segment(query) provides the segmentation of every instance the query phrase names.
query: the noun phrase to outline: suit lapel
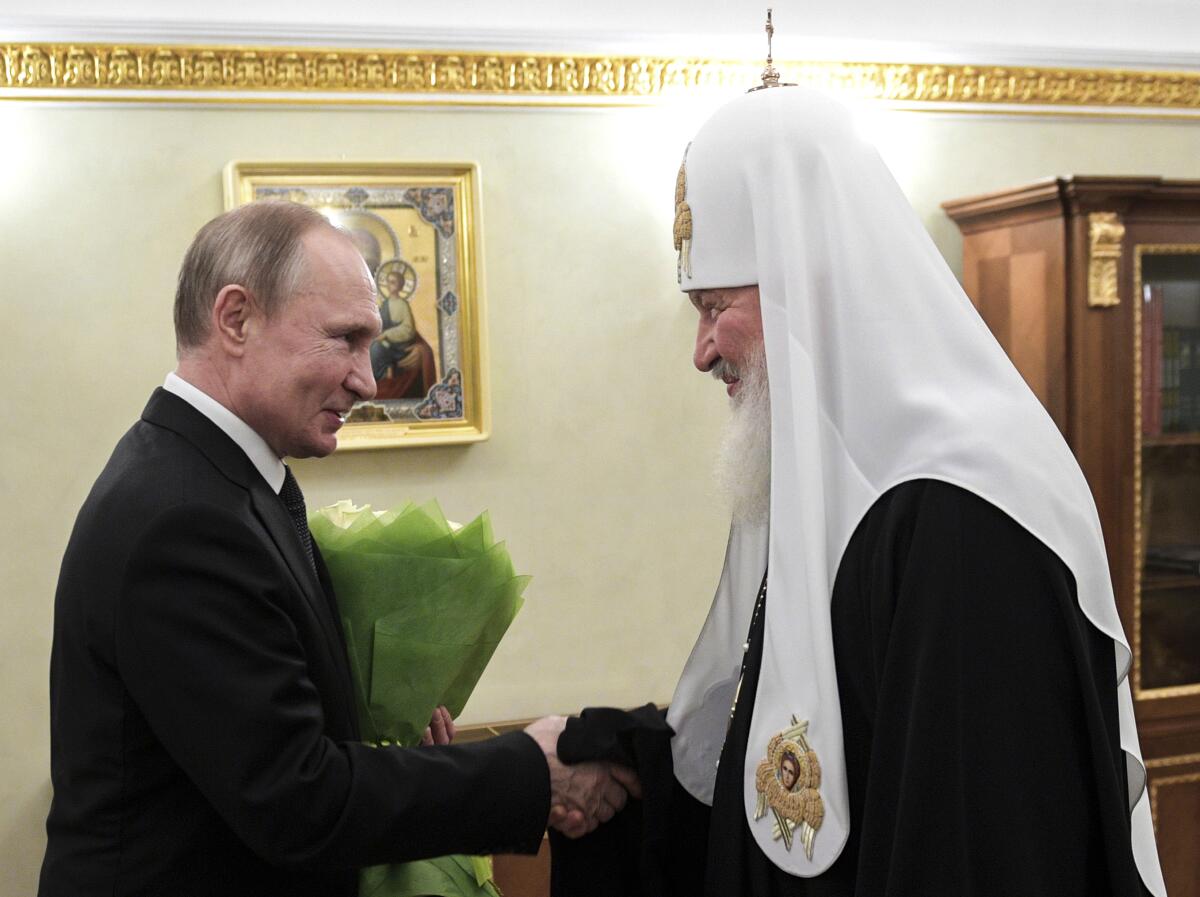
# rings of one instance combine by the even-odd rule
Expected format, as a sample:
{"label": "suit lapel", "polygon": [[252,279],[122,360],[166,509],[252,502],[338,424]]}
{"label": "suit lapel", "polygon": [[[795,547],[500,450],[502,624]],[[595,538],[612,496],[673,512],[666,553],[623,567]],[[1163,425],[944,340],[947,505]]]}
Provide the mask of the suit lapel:
{"label": "suit lapel", "polygon": [[313,568],[310,564],[290,516],[279,498],[259,476],[259,482],[250,487],[251,500],[255,510],[264,526],[284,558],[289,569],[310,607],[319,620],[336,656],[345,657],[344,648],[341,642],[340,627],[336,624],[330,604]]}
{"label": "suit lapel", "polygon": [[319,583],[323,594],[326,598],[336,633],[336,641],[346,672],[344,682],[353,730],[353,736],[356,740],[361,739],[360,722],[355,711],[358,703],[351,671],[349,653],[346,642],[345,633],[336,599],[336,595],[328,569],[324,562],[320,549],[314,539],[313,548]]}
{"label": "suit lapel", "polygon": [[290,516],[279,497],[270,487],[237,443],[215,424],[187,402],[159,387],[152,395],[141,417],[148,422],[174,431],[198,449],[229,479],[247,490],[255,513],[282,556],[301,594],[320,623],[335,658],[342,658],[344,687],[352,717],[354,701],[342,628],[336,616],[336,605],[331,601],[308,560]]}

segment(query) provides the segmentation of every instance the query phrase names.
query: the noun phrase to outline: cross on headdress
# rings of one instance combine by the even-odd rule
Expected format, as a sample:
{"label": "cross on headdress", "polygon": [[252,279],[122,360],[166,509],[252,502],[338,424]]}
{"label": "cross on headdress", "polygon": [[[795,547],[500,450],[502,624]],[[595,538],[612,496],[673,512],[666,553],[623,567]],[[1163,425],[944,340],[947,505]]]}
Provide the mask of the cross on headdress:
{"label": "cross on headdress", "polygon": [[768,50],[766,64],[761,76],[763,84],[751,88],[746,92],[751,92],[763,89],[784,86],[796,86],[792,83],[780,83],[780,72],[773,66],[772,45],[774,30],[772,18],[772,8],[768,8],[765,28],[768,42]]}

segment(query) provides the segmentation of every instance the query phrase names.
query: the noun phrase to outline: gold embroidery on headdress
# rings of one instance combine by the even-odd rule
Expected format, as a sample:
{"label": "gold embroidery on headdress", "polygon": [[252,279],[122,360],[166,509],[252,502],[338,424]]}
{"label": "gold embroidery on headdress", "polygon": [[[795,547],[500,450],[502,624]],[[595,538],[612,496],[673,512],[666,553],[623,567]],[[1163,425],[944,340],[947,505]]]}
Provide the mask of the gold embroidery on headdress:
{"label": "gold embroidery on headdress", "polygon": [[766,815],[767,806],[771,809],[775,818],[773,839],[783,839],[786,850],[791,850],[795,829],[799,829],[807,858],[811,861],[813,854],[813,843],[824,817],[823,801],[820,795],[821,768],[816,754],[806,740],[808,721],[800,722],[792,715],[792,727],[772,736],[767,748],[767,758],[760,763],[756,772],[756,789],[758,793],[755,822]]}
{"label": "gold embroidery on headdress", "polygon": [[675,193],[675,215],[673,229],[674,247],[678,253],[677,268],[677,282],[681,282],[685,270],[690,279],[692,275],[690,252],[692,233],[692,214],[686,199],[687,190],[686,165],[687,150],[691,148],[689,144],[678,172]]}

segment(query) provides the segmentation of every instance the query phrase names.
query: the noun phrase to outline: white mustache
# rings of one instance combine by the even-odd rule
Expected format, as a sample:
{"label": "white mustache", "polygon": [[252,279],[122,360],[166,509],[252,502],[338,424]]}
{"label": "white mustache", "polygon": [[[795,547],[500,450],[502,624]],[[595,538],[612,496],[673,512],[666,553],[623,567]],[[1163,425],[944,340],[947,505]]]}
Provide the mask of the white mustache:
{"label": "white mustache", "polygon": [[713,378],[723,381],[727,379],[732,380],[740,380],[741,376],[738,367],[724,358],[722,358],[715,363],[710,372]]}

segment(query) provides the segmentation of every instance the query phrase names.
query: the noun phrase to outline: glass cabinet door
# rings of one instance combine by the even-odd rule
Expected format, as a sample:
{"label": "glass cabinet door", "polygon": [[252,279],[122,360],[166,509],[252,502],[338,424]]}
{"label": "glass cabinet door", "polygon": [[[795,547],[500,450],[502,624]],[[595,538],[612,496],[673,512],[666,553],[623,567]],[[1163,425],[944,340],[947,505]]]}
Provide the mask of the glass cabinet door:
{"label": "glass cabinet door", "polygon": [[1141,301],[1137,335],[1140,351],[1138,401],[1140,422],[1137,481],[1140,486],[1139,532],[1140,580],[1135,595],[1139,690],[1200,690],[1200,246],[1136,246],[1137,286]]}

